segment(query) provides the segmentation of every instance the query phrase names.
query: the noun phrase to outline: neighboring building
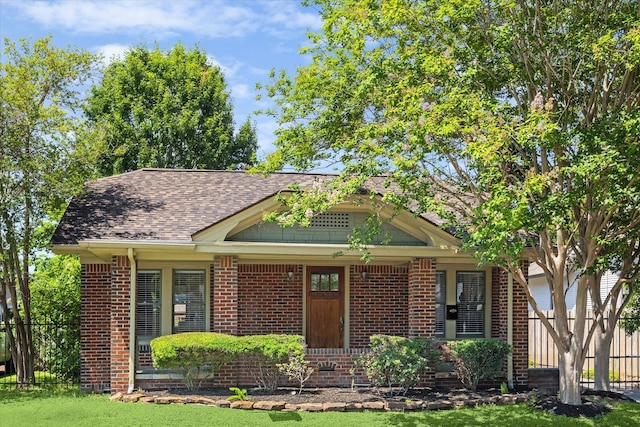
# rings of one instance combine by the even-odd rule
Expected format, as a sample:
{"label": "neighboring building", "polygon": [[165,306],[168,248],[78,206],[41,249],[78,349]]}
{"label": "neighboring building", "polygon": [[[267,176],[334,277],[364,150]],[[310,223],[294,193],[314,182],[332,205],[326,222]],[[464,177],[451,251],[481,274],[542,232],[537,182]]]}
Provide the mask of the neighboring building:
{"label": "neighboring building", "polygon": [[[536,263],[531,263],[529,267],[529,287],[532,294],[538,305],[541,310],[552,310],[554,309],[550,290],[545,276],[541,268]],[[578,271],[573,270],[568,272],[565,278],[565,299],[568,310],[575,310],[576,300],[577,282],[579,275]],[[618,275],[611,272],[606,272],[601,279],[601,287],[600,291],[601,297],[604,300],[618,279]],[[591,296],[588,295],[587,308],[589,311],[592,307],[591,300]],[[533,310],[529,304],[529,311]]]}
{"label": "neighboring building", "polygon": [[[491,337],[512,341],[515,351],[507,374],[516,385],[527,385],[527,304],[525,295],[499,268],[479,267],[469,254],[460,249],[460,240],[442,229],[436,216],[400,212],[386,225],[385,232],[393,237],[387,246],[378,241],[369,246],[374,262],[364,265],[360,253],[348,251],[348,235],[372,209],[365,196],[359,203],[341,204],[328,213],[315,215],[309,228],[281,228],[278,224],[262,222],[264,213],[282,208],[276,197],[294,183],[307,187],[332,176],[315,174],[275,173],[266,177],[234,171],[213,171],[144,169],[87,183],[85,191],[71,202],[52,239],[51,247],[56,254],[79,253],[82,266],[81,384],[83,389],[120,391],[180,384],[178,376],[152,368],[149,343],[154,336],[187,331],[214,331],[238,335],[272,333],[301,334],[307,339],[307,358],[321,368],[307,383],[318,385],[349,385],[353,356],[367,348],[370,335],[437,336],[444,339]],[[220,385],[237,385],[250,383],[243,370],[235,366],[215,376]],[[390,218],[392,208],[383,208],[379,214]],[[429,377],[426,383],[436,386],[437,376]]]}

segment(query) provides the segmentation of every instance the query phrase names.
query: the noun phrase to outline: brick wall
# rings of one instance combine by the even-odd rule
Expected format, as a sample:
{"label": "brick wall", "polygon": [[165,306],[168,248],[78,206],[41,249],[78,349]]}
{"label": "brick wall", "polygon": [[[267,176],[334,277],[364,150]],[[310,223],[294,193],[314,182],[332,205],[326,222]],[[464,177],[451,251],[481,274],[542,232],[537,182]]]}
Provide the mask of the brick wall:
{"label": "brick wall", "polygon": [[220,256],[215,258],[213,269],[211,300],[211,331],[236,335],[238,334],[238,312],[237,308],[238,296],[238,262],[236,257],[230,256]]}
{"label": "brick wall", "polygon": [[[526,387],[528,380],[528,305],[524,289],[514,281],[513,286],[513,321],[512,325],[513,363],[513,373],[514,385],[520,387]],[[492,320],[491,336],[507,342],[508,314],[508,273],[495,266],[492,270],[492,310],[491,314]],[[528,265],[523,264],[525,275],[528,270]]]}
{"label": "brick wall", "polygon": [[435,332],[435,301],[436,265],[435,260],[423,258],[414,258],[410,264],[408,274],[408,324],[410,337],[433,336]]}
{"label": "brick wall", "polygon": [[129,259],[125,256],[112,256],[111,273],[111,312],[110,323],[111,327],[110,336],[111,346],[110,350],[111,364],[111,372],[110,379],[112,392],[126,392],[128,388],[129,376],[129,345],[131,290],[130,281],[131,270]]}
{"label": "brick wall", "polygon": [[110,264],[82,264],[81,275],[81,322],[80,326],[81,346],[80,355],[81,389],[87,391],[101,391],[110,388],[110,298],[111,268]]}
{"label": "brick wall", "polygon": [[[297,265],[246,265],[238,265],[238,335],[269,334],[302,334],[302,320],[303,316],[302,307],[303,296],[302,281],[302,269]],[[292,278],[287,277],[290,271],[295,273]]]}
{"label": "brick wall", "polygon": [[[350,348],[368,348],[370,335],[381,334],[407,336],[409,330],[408,326],[407,303],[408,295],[407,284],[408,268],[404,266],[396,266],[378,265],[366,266],[352,265],[350,269]],[[366,271],[368,275],[366,280],[361,277],[361,271]]]}

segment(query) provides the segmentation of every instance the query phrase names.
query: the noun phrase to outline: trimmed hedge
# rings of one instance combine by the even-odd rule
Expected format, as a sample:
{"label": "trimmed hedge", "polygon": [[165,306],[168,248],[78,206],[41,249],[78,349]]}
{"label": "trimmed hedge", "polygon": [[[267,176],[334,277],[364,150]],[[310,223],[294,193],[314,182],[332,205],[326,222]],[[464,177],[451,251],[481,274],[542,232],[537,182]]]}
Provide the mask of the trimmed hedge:
{"label": "trimmed hedge", "polygon": [[291,356],[300,355],[304,356],[304,340],[302,336],[294,335],[258,335],[238,337],[226,334],[207,332],[189,332],[158,337],[151,341],[153,363],[156,368],[162,368],[176,371],[182,375],[186,386],[190,389],[198,388],[203,380],[210,377],[222,366],[240,358],[247,361],[250,370],[259,387],[275,390],[278,381],[282,375],[276,365],[288,362]]}
{"label": "trimmed hedge", "polygon": [[455,372],[458,377],[465,386],[475,391],[480,380],[493,380],[499,377],[505,371],[503,371],[507,356],[512,352],[512,346],[502,341],[495,339],[469,339],[458,341],[450,341],[444,348],[447,353],[447,357],[455,363]]}
{"label": "trimmed hedge", "polygon": [[191,390],[199,388],[202,381],[211,377],[222,366],[234,360],[236,353],[236,337],[219,333],[193,332],[183,333],[158,337],[151,341],[153,364],[155,368],[169,369],[177,372],[182,375],[186,387]]}

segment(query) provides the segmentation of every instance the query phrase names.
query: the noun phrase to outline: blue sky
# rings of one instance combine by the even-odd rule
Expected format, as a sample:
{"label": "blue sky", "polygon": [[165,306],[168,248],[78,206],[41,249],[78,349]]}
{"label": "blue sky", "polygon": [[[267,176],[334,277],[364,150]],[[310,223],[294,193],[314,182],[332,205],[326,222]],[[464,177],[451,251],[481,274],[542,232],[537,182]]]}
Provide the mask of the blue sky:
{"label": "blue sky", "polygon": [[[115,55],[121,55],[128,47],[142,44],[153,48],[156,43],[163,49],[169,49],[178,42],[190,48],[196,44],[207,53],[212,63],[219,65],[224,72],[233,100],[236,124],[241,124],[249,114],[261,107],[255,100],[255,82],[268,83],[268,72],[273,68],[293,73],[297,66],[306,65],[310,60],[298,54],[298,49],[307,44],[306,32],[319,30],[321,21],[317,10],[301,6],[299,0],[218,0],[200,1],[178,0],[134,1],[106,0],[18,1],[0,0],[0,36],[16,41],[23,37],[39,38],[51,34],[55,45],[63,47],[71,44],[104,55],[106,62]],[[260,158],[273,149],[275,122],[267,116],[256,116],[260,148],[258,154]]]}

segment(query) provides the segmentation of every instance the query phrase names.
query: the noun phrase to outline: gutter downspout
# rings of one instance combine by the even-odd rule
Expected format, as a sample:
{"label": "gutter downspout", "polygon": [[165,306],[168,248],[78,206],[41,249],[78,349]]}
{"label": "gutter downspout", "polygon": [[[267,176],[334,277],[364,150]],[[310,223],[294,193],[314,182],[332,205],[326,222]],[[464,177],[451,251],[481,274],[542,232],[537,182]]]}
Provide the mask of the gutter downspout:
{"label": "gutter downspout", "polygon": [[128,247],[128,256],[130,264],[130,313],[129,345],[129,380],[128,393],[133,393],[135,386],[135,359],[136,355],[135,336],[136,314],[137,267],[133,249]]}
{"label": "gutter downspout", "polygon": [[[507,328],[507,343],[513,347],[513,275],[510,273],[508,273],[508,293],[507,297],[508,301],[507,315],[508,319]],[[507,357],[507,381],[509,389],[513,390],[514,386],[513,377],[513,352],[510,352]]]}

